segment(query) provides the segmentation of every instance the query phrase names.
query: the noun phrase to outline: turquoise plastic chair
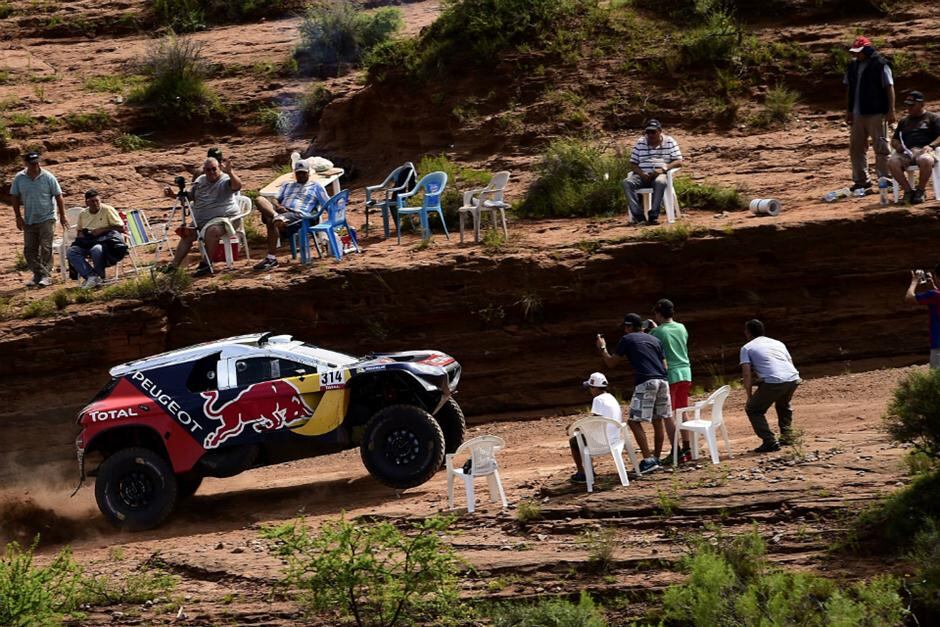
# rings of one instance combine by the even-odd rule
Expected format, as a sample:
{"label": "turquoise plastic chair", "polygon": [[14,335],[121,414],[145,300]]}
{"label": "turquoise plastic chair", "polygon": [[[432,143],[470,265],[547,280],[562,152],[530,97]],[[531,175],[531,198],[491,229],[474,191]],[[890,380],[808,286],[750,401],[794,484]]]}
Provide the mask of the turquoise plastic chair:
{"label": "turquoise plastic chair", "polygon": [[[355,230],[347,223],[346,210],[349,200],[349,190],[344,190],[329,199],[325,207],[315,215],[310,215],[303,218],[299,233],[300,243],[300,254],[302,263],[309,263],[309,246],[310,238],[313,237],[318,256],[323,257],[315,238],[319,232],[326,235],[331,252],[339,261],[343,257],[343,248],[335,231],[340,228],[346,229],[357,252],[361,252]],[[323,211],[327,212],[327,219],[324,223],[319,221]]]}
{"label": "turquoise plastic chair", "polygon": [[[444,218],[444,214],[441,205],[441,196],[447,184],[447,176],[445,172],[438,171],[427,174],[419,180],[414,189],[407,193],[399,194],[398,199],[399,205],[396,222],[398,243],[401,244],[401,221],[402,215],[419,214],[424,240],[431,238],[431,233],[428,218],[429,213],[435,212],[439,215],[445,235],[449,240],[449,235]],[[424,191],[423,203],[420,207],[407,207],[408,199],[416,195],[420,191]]]}

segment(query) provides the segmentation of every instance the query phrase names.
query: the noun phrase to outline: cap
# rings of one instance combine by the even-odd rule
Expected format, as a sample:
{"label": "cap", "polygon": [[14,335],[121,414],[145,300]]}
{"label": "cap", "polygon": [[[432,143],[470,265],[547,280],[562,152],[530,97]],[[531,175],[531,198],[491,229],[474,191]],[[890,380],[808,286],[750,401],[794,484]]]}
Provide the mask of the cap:
{"label": "cap", "polygon": [[645,130],[662,130],[662,125],[659,120],[655,119],[651,119],[646,123]]}
{"label": "cap", "polygon": [[629,313],[624,317],[623,324],[637,329],[641,328],[643,320],[638,314],[634,313]]}
{"label": "cap", "polygon": [[923,93],[919,91],[913,90],[909,92],[904,101],[905,104],[909,104],[921,102],[924,102],[925,100]]}
{"label": "cap", "polygon": [[605,388],[608,386],[608,382],[606,378],[602,373],[598,372],[593,372],[589,377],[582,385],[584,387]]}
{"label": "cap", "polygon": [[25,154],[23,158],[28,163],[38,163],[40,160],[40,153],[36,151],[30,151]]}
{"label": "cap", "polygon": [[849,52],[856,53],[861,52],[863,48],[867,46],[871,46],[871,42],[868,38],[863,36],[858,36],[854,41],[852,45],[849,49]]}
{"label": "cap", "polygon": [[85,199],[94,198],[92,197],[97,197],[99,194],[97,190],[93,188],[87,190],[84,194]]}
{"label": "cap", "polygon": [[309,172],[310,168],[306,160],[298,160],[294,166],[294,171],[296,172],[300,171],[305,172]]}
{"label": "cap", "polygon": [[222,152],[220,148],[216,147],[213,147],[207,150],[207,158],[214,158],[221,163],[222,159]]}

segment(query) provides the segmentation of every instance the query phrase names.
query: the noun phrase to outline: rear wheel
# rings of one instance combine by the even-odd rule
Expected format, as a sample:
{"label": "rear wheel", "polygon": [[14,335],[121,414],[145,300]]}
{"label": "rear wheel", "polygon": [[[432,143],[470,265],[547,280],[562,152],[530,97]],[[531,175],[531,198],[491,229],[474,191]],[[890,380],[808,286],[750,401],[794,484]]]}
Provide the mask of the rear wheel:
{"label": "rear wheel", "polygon": [[106,459],[100,467],[95,486],[97,504],[107,520],[117,528],[133,531],[150,529],[158,526],[173,512],[178,496],[177,480],[167,461],[150,449],[135,447],[121,450]]}
{"label": "rear wheel", "polygon": [[399,489],[410,488],[426,483],[443,464],[445,441],[441,427],[432,415],[417,407],[408,405],[395,405],[378,411],[367,423],[361,448],[361,456],[368,471],[377,479],[386,485]]}
{"label": "rear wheel", "polygon": [[464,441],[466,430],[466,422],[462,410],[456,401],[451,397],[438,411],[434,416],[439,424],[444,435],[445,443],[445,454],[453,454]]}

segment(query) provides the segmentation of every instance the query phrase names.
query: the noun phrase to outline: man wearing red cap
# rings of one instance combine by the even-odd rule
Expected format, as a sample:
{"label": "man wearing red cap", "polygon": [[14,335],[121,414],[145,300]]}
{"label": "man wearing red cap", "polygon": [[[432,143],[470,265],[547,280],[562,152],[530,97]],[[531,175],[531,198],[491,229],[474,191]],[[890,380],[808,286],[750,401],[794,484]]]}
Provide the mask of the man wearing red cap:
{"label": "man wearing red cap", "polygon": [[875,49],[868,38],[859,36],[848,50],[855,55],[855,60],[848,65],[843,82],[847,88],[847,120],[850,125],[850,155],[852,164],[853,192],[860,190],[868,191],[871,187],[868,172],[867,150],[869,137],[872,141],[876,158],[876,171],[879,178],[890,178],[887,163],[889,151],[886,122],[892,124],[896,122],[894,83],[890,65]]}

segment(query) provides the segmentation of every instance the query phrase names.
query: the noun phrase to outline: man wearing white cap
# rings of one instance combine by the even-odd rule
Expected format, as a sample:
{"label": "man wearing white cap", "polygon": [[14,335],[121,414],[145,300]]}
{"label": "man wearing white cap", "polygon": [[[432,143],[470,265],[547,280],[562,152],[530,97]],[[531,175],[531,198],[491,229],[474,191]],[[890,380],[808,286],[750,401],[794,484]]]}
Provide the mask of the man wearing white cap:
{"label": "man wearing white cap", "polygon": [[267,227],[267,257],[253,267],[257,270],[265,270],[278,266],[276,252],[278,240],[288,241],[299,228],[304,215],[315,215],[318,208],[323,208],[330,198],[323,186],[316,180],[309,180],[309,166],[306,160],[301,159],[297,161],[294,167],[295,182],[282,185],[273,203],[262,196],[256,197],[256,203],[262,216],[262,220]]}
{"label": "man wearing white cap", "polygon": [[[591,374],[587,380],[581,385],[590,392],[593,398],[591,414],[600,416],[614,420],[622,424],[622,411],[619,403],[614,396],[607,391],[608,382],[605,376],[599,371]],[[578,471],[569,478],[573,483],[585,483],[586,481],[579,444],[576,435],[569,439],[570,450]],[[607,425],[608,438],[611,444],[619,443],[622,439],[621,431],[612,425]]]}

